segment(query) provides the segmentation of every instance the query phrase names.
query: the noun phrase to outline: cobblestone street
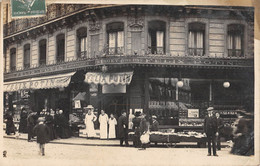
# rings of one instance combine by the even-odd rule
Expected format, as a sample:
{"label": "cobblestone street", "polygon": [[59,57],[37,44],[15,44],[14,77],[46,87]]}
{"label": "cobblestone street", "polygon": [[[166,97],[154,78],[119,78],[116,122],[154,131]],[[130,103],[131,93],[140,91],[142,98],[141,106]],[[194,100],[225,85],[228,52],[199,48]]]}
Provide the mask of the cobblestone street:
{"label": "cobblestone street", "polygon": [[[174,148],[168,148],[165,146],[148,148],[147,150],[141,150],[131,147],[123,147],[115,146],[118,141],[111,141],[89,140],[78,138],[71,138],[64,140],[57,140],[46,145],[46,155],[41,157],[38,153],[38,146],[35,141],[33,142],[29,142],[19,139],[3,138],[4,148],[7,152],[7,158],[2,159],[3,165],[14,165],[18,166],[27,163],[31,164],[37,161],[37,165],[110,165],[210,165],[234,165],[236,166],[241,165],[250,165],[253,161],[253,157],[238,156],[229,154],[230,148],[224,148],[220,151],[218,151],[219,157],[210,157],[206,156],[207,152],[207,148],[194,148],[196,147],[183,148],[186,146],[177,146]],[[105,146],[105,142],[108,142]]]}

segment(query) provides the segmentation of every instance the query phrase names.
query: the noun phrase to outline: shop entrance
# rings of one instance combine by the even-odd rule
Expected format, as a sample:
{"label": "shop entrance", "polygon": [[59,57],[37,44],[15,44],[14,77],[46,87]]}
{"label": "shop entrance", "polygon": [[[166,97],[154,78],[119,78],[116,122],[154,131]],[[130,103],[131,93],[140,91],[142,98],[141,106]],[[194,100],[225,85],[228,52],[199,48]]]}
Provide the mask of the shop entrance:
{"label": "shop entrance", "polygon": [[125,94],[103,94],[102,106],[101,107],[108,115],[109,117],[112,112],[118,119],[120,117],[122,109],[123,110],[127,111],[127,98]]}

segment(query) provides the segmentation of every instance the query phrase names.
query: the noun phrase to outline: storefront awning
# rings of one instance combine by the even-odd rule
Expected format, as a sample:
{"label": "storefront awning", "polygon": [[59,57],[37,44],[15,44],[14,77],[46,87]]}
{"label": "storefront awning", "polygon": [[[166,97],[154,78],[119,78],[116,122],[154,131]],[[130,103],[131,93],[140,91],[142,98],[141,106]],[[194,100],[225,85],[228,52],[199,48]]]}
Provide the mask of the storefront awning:
{"label": "storefront awning", "polygon": [[17,81],[7,82],[4,83],[4,90],[5,92],[9,92],[21,90],[30,89],[44,89],[57,88],[61,88],[66,87],[69,85],[71,78],[71,76],[75,74],[75,72],[71,72],[71,73],[62,74],[51,76],[38,77],[34,78],[26,79]]}
{"label": "storefront awning", "polygon": [[85,82],[89,84],[93,84],[110,85],[126,85],[130,84],[132,79],[133,73],[134,72],[126,72],[114,73],[110,73],[92,72],[87,72],[85,76]]}

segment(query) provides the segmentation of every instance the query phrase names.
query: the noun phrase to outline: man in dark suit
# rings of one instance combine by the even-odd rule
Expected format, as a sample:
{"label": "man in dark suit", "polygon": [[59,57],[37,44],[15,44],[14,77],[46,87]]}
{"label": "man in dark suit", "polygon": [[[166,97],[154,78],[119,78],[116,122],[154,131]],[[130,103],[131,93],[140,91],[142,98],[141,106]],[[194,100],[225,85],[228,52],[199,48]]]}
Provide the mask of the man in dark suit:
{"label": "man in dark suit", "polygon": [[125,141],[125,145],[128,146],[129,146],[128,141],[128,122],[127,118],[126,113],[127,112],[123,111],[121,116],[119,117],[118,122],[118,136],[120,139],[120,146],[123,146],[123,142]]}
{"label": "man in dark suit", "polygon": [[212,143],[213,151],[213,155],[215,156],[219,156],[216,153],[216,136],[218,135],[217,130],[217,120],[215,116],[213,116],[213,109],[214,109],[213,107],[209,107],[207,110],[208,112],[208,116],[205,118],[204,123],[204,132],[206,133],[208,142],[208,156],[211,156],[211,141]]}

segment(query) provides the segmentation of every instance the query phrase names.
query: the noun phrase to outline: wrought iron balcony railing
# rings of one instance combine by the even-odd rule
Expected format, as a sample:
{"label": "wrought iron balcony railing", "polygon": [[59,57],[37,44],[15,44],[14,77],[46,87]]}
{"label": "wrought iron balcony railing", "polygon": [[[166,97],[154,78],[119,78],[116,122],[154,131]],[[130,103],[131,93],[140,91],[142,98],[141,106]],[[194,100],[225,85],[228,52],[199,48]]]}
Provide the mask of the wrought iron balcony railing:
{"label": "wrought iron balcony railing", "polygon": [[228,56],[231,57],[243,57],[242,50],[240,49],[228,49]]}
{"label": "wrought iron balcony railing", "polygon": [[189,47],[188,52],[189,55],[198,56],[204,56],[204,48],[190,48]]}

